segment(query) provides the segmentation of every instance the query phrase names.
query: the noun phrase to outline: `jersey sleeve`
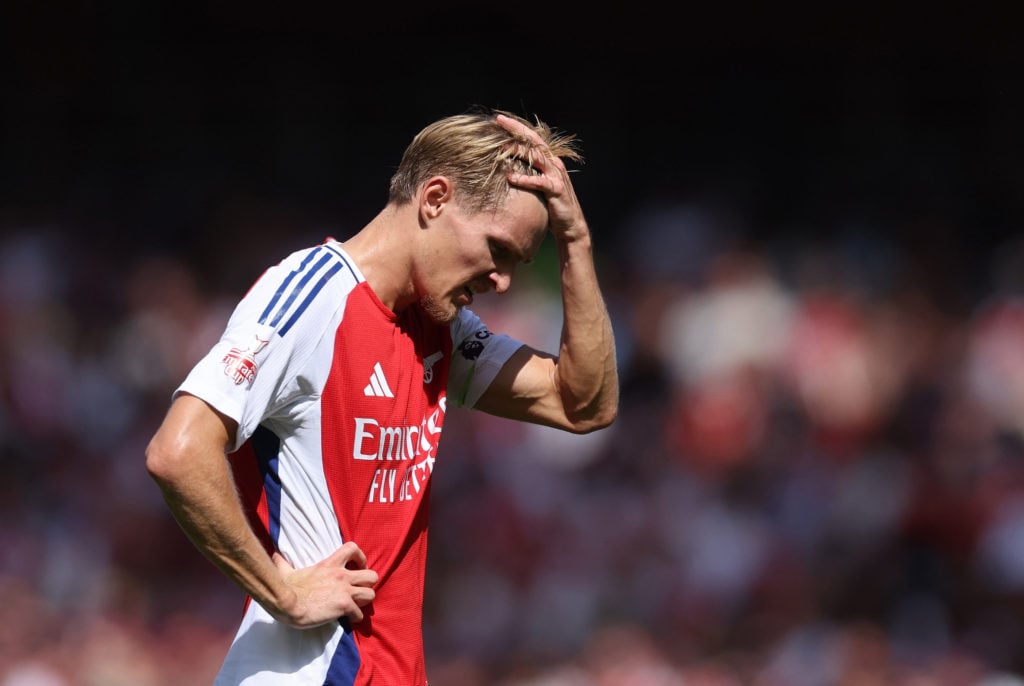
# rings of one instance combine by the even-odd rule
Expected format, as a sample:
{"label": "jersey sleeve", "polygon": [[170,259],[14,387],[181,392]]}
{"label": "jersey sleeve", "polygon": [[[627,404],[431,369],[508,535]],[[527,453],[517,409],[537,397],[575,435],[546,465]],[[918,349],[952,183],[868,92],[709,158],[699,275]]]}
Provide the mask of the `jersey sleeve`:
{"label": "jersey sleeve", "polygon": [[504,365],[523,343],[507,335],[492,333],[475,313],[463,307],[459,316],[451,325],[453,348],[447,398],[457,406],[473,407]]}
{"label": "jersey sleeve", "polygon": [[174,393],[174,398],[185,392],[198,397],[237,422],[238,428],[232,450],[236,449],[249,438],[263,420],[280,412],[305,385],[303,381],[304,368],[318,342],[339,310],[338,294],[326,285],[347,265],[338,253],[324,245],[295,253],[265,272],[236,306],[220,339],[195,366]]}

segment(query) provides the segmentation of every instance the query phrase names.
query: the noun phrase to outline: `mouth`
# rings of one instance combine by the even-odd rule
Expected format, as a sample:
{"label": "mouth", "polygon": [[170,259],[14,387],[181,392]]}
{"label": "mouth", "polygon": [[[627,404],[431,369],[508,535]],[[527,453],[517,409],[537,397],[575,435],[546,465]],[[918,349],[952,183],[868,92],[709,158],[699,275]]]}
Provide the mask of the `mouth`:
{"label": "mouth", "polygon": [[474,293],[473,291],[468,285],[463,287],[463,291],[457,299],[465,305],[469,305],[473,303]]}

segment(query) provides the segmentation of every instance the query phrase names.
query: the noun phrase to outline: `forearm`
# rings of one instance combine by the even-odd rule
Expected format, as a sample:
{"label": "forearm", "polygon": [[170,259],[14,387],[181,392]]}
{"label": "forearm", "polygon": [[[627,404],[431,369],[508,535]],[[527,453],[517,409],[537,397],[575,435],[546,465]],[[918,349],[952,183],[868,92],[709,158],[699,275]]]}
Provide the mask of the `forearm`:
{"label": "forearm", "polygon": [[597,277],[589,232],[584,225],[574,236],[558,240],[563,310],[563,324],[558,361],[555,370],[555,381],[567,418],[582,431],[605,427],[614,420],[617,412],[619,391],[614,336],[610,319]]}
{"label": "forearm", "polygon": [[146,456],[147,469],[158,485],[176,521],[195,546],[229,578],[273,614],[291,610],[295,595],[284,582],[267,552],[251,528],[238,497],[225,452],[225,445],[231,432],[203,402],[191,396],[182,396],[174,402],[164,422],[147,447]]}
{"label": "forearm", "polygon": [[535,130],[510,118],[499,115],[497,121],[529,148],[534,174],[511,172],[508,179],[514,186],[544,194],[548,216],[548,226],[558,245],[564,318],[559,354],[555,361],[532,349],[517,355],[506,366],[477,406],[501,416],[520,418],[581,433],[605,427],[617,416],[619,394],[613,331],[596,275],[589,229],[565,165],[559,154],[552,153],[547,141]]}
{"label": "forearm", "polygon": [[154,441],[147,455],[147,465],[159,485],[174,516],[188,537],[216,566],[277,620],[299,629],[309,628],[337,621],[342,616],[356,623],[363,619],[362,608],[374,600],[378,574],[366,567],[366,556],[354,542],[349,541],[314,565],[296,569],[276,551],[269,555],[251,529],[235,493],[230,471],[223,454],[191,455],[192,459],[181,460],[178,453],[162,454],[158,441]]}
{"label": "forearm", "polygon": [[185,484],[175,480],[158,480],[164,498],[173,516],[188,538],[216,567],[271,614],[280,618],[286,617],[295,601],[294,594],[283,582],[270,556],[250,527],[239,502],[225,459],[220,456],[220,469],[206,469],[200,474],[193,473]]}

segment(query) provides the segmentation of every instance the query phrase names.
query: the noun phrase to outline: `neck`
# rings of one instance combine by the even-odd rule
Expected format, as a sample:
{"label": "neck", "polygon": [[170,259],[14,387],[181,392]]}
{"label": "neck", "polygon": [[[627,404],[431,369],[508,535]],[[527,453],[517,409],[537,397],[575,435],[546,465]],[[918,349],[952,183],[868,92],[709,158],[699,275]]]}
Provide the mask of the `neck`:
{"label": "neck", "polygon": [[415,235],[408,235],[408,226],[417,226],[415,216],[409,218],[408,213],[416,211],[411,206],[399,207],[388,205],[361,230],[342,244],[356,262],[371,288],[384,305],[396,312],[415,302],[417,298],[411,276]]}

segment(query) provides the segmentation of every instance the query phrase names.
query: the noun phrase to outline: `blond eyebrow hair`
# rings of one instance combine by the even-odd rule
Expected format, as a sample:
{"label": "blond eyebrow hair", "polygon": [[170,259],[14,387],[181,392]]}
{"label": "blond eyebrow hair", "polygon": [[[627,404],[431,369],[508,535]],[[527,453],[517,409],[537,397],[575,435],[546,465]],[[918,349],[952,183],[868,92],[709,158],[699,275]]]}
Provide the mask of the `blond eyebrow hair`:
{"label": "blond eyebrow hair", "polygon": [[390,181],[388,201],[400,205],[411,201],[420,185],[433,176],[445,176],[453,182],[458,199],[470,213],[498,209],[512,188],[507,177],[510,172],[533,174],[538,173],[534,165],[538,149],[526,136],[510,132],[497,123],[497,115],[501,114],[517,120],[537,133],[546,144],[552,156],[581,165],[584,161],[576,135],[557,131],[537,117],[532,124],[524,118],[504,110],[493,109],[450,116],[432,123],[418,133],[406,149],[398,167]]}

